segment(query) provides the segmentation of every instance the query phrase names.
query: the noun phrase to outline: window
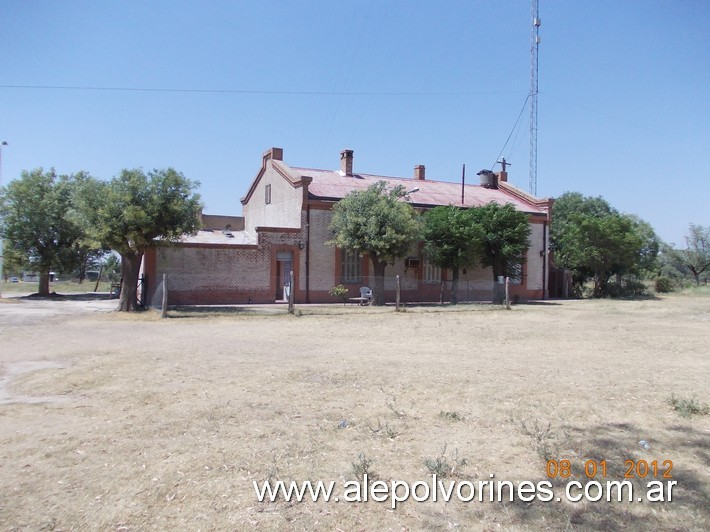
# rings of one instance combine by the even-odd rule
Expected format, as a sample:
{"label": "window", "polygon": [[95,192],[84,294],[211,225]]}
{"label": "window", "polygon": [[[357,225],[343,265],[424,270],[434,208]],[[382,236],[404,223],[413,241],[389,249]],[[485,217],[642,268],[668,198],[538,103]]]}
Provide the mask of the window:
{"label": "window", "polygon": [[271,184],[267,184],[266,186],[265,184],[265,204],[271,204]]}
{"label": "window", "polygon": [[353,253],[343,250],[341,257],[341,282],[346,283],[360,283],[362,275],[361,268],[361,258],[357,253]]}
{"label": "window", "polygon": [[516,264],[509,267],[509,283],[512,285],[520,285],[522,282],[523,269],[522,264]]}
{"label": "window", "polygon": [[436,284],[440,283],[441,279],[441,268],[436,266],[426,257],[424,259],[423,282],[427,284]]}

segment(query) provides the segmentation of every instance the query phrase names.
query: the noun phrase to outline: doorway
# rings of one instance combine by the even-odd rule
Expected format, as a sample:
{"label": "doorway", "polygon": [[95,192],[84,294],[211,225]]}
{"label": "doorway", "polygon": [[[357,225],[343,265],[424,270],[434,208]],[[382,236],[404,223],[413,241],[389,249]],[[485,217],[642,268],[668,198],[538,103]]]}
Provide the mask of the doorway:
{"label": "doorway", "polygon": [[290,282],[290,274],[293,270],[293,251],[278,251],[276,257],[276,292],[275,297],[276,301],[288,301],[291,289]]}

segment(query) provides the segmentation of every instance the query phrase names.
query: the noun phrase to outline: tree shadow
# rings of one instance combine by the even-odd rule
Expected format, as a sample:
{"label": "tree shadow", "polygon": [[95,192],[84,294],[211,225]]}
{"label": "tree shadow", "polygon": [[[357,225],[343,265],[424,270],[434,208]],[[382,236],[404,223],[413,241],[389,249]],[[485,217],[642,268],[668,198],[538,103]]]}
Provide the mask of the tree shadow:
{"label": "tree shadow", "polygon": [[286,313],[283,305],[266,306],[260,305],[248,306],[228,305],[191,306],[187,305],[178,305],[174,306],[169,306],[170,313],[166,316],[171,319],[200,318],[221,315],[238,315],[265,316],[282,315]]}
{"label": "tree shadow", "polygon": [[547,299],[549,300],[531,300],[514,302],[512,306],[560,306],[563,304],[562,301],[569,301],[569,299],[565,300],[566,299],[557,299],[553,300]]}
{"label": "tree shadow", "polygon": [[55,292],[52,292],[47,296],[36,293],[24,296],[18,299],[51,301],[83,301],[106,300],[116,299],[117,298],[110,293],[104,292],[69,293],[70,294],[59,294]]}
{"label": "tree shadow", "polygon": [[[503,506],[512,524],[535,529],[543,523],[556,529],[597,530],[685,530],[690,529],[707,530],[710,523],[710,497],[707,478],[702,478],[696,471],[683,464],[673,453],[683,448],[683,456],[702,459],[698,469],[705,472],[710,462],[710,442],[706,434],[688,425],[673,425],[653,440],[646,428],[627,423],[604,423],[589,427],[563,426],[566,437],[560,444],[559,456],[550,457],[554,460],[569,459],[572,465],[570,477],[552,479],[542,476],[532,482],[549,480],[554,487],[555,495],[565,501],[565,485],[574,479],[583,486],[592,479],[606,486],[607,481],[630,481],[633,488],[633,500],[629,502],[626,494],[622,503],[616,501],[617,491],[613,490],[611,503],[604,498],[596,502],[579,502],[568,504],[564,502],[528,503],[518,500]],[[661,481],[665,487],[669,481],[676,481],[672,493],[672,501],[650,503],[646,498],[649,481]],[[590,460],[598,467],[602,460],[606,462],[606,476],[587,477],[584,466]],[[649,465],[649,472],[643,479],[634,467],[643,459]],[[638,443],[642,440],[649,440],[650,448],[646,449]],[[681,521],[676,524],[668,520],[675,516]],[[654,459],[657,464],[657,473],[652,472]],[[659,455],[655,448],[668,450]],[[581,494],[584,490],[575,490],[573,494]],[[663,478],[664,474],[673,478]]]}

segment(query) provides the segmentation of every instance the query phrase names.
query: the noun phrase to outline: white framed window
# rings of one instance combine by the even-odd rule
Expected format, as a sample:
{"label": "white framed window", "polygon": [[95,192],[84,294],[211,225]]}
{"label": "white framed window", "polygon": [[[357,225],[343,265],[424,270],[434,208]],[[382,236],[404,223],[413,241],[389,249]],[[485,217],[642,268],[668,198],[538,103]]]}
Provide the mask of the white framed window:
{"label": "white framed window", "polygon": [[271,204],[271,184],[266,184],[265,187],[265,204]]}
{"label": "white framed window", "polygon": [[341,282],[346,283],[361,283],[362,279],[361,262],[361,257],[356,253],[354,253],[343,250],[341,257]]}
{"label": "white framed window", "polygon": [[437,284],[441,282],[441,268],[435,265],[425,256],[424,258],[423,275],[423,282],[427,284]]}

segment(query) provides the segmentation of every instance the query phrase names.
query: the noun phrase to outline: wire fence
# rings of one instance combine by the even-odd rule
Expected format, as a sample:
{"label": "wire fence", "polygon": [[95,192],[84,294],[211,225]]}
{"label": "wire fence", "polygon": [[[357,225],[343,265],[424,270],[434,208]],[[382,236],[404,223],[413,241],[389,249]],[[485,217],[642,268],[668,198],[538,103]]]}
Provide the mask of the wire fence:
{"label": "wire fence", "polygon": [[[248,283],[228,275],[220,274],[167,274],[156,279],[145,279],[144,297],[146,306],[157,310],[178,307],[236,306],[275,304],[288,305],[289,301],[294,305],[315,304],[369,305],[376,301],[381,289],[383,304],[418,305],[434,305],[449,304],[455,300],[459,304],[501,302],[504,294],[504,285],[485,279],[459,279],[455,292],[452,280],[429,282],[404,276],[386,276],[383,280],[383,288],[378,290],[378,283],[374,276],[366,277],[347,283],[329,281],[319,278],[291,278],[287,275],[268,278],[261,282]],[[514,302],[518,296],[513,289],[511,298]],[[338,285],[343,288],[334,291]]]}

